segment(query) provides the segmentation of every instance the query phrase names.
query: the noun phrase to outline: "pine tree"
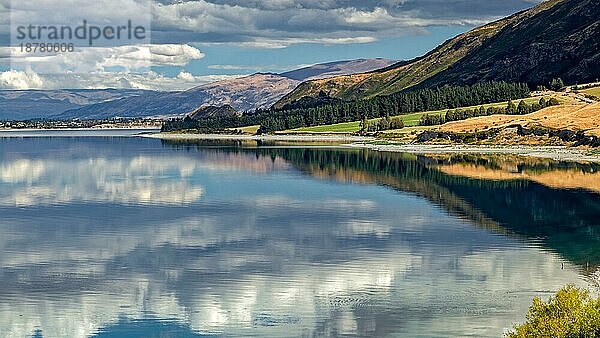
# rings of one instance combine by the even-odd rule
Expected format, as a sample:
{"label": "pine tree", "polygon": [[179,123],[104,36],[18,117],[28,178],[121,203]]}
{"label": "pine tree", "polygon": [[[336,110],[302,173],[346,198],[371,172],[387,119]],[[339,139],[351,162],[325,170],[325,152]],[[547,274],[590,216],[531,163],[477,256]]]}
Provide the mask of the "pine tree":
{"label": "pine tree", "polygon": [[360,131],[363,132],[363,133],[368,131],[369,127],[369,123],[367,118],[364,114],[360,123]]}
{"label": "pine tree", "polygon": [[565,86],[563,80],[560,78],[556,78],[551,80],[550,86],[552,90],[558,91],[560,90]]}

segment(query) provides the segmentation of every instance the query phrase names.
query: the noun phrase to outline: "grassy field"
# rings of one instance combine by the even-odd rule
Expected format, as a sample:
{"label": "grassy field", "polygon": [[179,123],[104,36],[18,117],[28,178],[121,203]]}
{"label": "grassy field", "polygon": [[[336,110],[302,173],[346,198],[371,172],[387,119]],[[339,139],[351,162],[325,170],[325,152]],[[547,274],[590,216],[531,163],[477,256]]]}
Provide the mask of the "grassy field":
{"label": "grassy field", "polygon": [[592,88],[582,90],[580,91],[586,94],[592,95],[597,97],[600,98],[600,87],[596,87]]}
{"label": "grassy field", "polygon": [[[350,122],[328,125],[324,125],[311,127],[307,127],[290,130],[289,132],[301,132],[324,133],[349,133],[358,132],[360,129],[360,121],[354,121]],[[398,116],[402,119],[406,127],[413,127],[418,126],[419,121],[423,115],[428,114],[432,115],[435,114],[441,115],[446,113],[447,109],[442,110],[422,112]],[[488,104],[482,105],[486,108],[491,107],[502,107],[507,105],[507,102],[501,102],[497,103]],[[524,99],[525,102],[529,104],[539,101],[540,97],[533,97]],[[471,109],[481,107],[479,106],[473,106],[469,107],[459,108],[461,109]],[[368,121],[372,123],[380,119],[372,119]],[[520,100],[516,100],[515,102],[517,105]],[[546,99],[550,99],[549,95]]]}
{"label": "grassy field", "polygon": [[337,133],[346,132],[350,133],[353,132],[357,132],[360,128],[359,126],[360,122],[356,121],[354,122],[349,122],[330,125],[324,125],[311,127],[307,127],[295,129],[291,130],[291,132],[311,132],[315,133],[334,132],[339,132]]}

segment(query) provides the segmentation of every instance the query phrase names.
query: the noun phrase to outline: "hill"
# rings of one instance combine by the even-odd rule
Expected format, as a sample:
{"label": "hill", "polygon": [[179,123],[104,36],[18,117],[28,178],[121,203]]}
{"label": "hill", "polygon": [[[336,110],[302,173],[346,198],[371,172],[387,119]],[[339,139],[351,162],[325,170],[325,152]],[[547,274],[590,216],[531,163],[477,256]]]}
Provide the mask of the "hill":
{"label": "hill", "polygon": [[304,82],[275,105],[279,107],[305,96],[315,96],[321,91],[342,99],[359,99],[380,95],[386,95],[414,87],[435,87],[447,84],[470,84],[483,81],[527,82],[532,85],[544,84],[554,77],[561,77],[568,83],[591,81],[600,77],[600,42],[597,38],[600,34],[600,3],[596,0],[549,0],[530,9],[480,27],[449,40],[424,56],[376,71]]}
{"label": "hill", "polygon": [[221,106],[204,106],[195,110],[188,115],[191,119],[206,118],[225,117],[240,116],[240,113],[235,110],[234,108],[229,105],[225,105]]}

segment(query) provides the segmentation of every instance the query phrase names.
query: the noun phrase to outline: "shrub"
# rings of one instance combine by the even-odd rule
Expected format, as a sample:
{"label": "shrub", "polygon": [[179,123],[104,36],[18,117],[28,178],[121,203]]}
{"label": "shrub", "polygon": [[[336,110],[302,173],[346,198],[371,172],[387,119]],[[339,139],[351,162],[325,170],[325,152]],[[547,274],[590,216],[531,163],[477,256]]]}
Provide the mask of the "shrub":
{"label": "shrub", "polygon": [[398,117],[394,118],[392,118],[390,122],[390,129],[401,129],[405,127],[404,123],[402,119]]}
{"label": "shrub", "polygon": [[600,336],[600,299],[591,297],[588,291],[576,287],[572,285],[569,285],[558,291],[556,295],[549,298],[548,302],[544,302],[539,298],[535,298],[527,314],[525,323],[515,327],[513,331],[506,335],[511,338],[530,337],[596,337]]}
{"label": "shrub", "polygon": [[527,114],[530,112],[530,107],[522,100],[521,100],[518,105],[517,110],[518,114],[522,115]]}
{"label": "shrub", "polygon": [[380,119],[377,124],[377,130],[382,131],[389,130],[390,128],[390,120],[389,116],[387,116],[385,117]]}
{"label": "shrub", "polygon": [[555,106],[560,105],[560,103],[557,98],[552,97],[548,102],[547,105],[550,106]]}

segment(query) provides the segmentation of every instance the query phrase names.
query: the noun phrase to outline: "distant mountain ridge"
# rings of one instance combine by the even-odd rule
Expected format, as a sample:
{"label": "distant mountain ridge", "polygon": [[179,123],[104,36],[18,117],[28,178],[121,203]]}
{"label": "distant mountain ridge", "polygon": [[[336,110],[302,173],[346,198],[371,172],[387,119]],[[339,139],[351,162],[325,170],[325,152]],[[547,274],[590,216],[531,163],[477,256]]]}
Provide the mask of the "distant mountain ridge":
{"label": "distant mountain ridge", "polygon": [[384,68],[396,63],[396,61],[380,58],[374,59],[362,59],[324,63],[306,67],[280,74],[281,76],[300,81],[319,79],[343,75],[347,75],[371,71],[377,69]]}
{"label": "distant mountain ridge", "polygon": [[[18,91],[6,90],[0,92],[0,119],[25,119],[40,118],[71,119],[75,118],[88,119],[98,119],[116,117],[182,116],[203,106],[218,106],[229,105],[237,111],[246,111],[258,108],[268,108],[303,81],[309,79],[327,77],[366,71],[388,66],[397,61],[382,59],[359,59],[318,64],[279,74],[269,73],[259,73],[247,76],[205,84],[180,92],[163,92],[136,90],[108,89],[102,90]],[[87,96],[80,92],[90,92]]]}
{"label": "distant mountain ridge", "polygon": [[482,26],[449,40],[425,55],[410,61],[403,61],[381,70],[303,82],[274,106],[281,107],[305,96],[315,97],[322,91],[340,99],[359,99],[389,94],[414,87],[420,88],[435,87],[447,84],[471,84],[483,81],[493,81],[525,82],[532,85],[547,83],[551,78],[560,77],[568,83],[592,81],[600,76],[600,2],[596,0],[550,0],[506,18]]}
{"label": "distant mountain ridge", "polygon": [[4,90],[0,91],[0,119],[11,120],[43,118],[62,113],[68,110],[76,109],[87,105],[109,101],[120,98],[144,95],[149,92],[144,90],[130,89],[67,89],[63,90]]}

